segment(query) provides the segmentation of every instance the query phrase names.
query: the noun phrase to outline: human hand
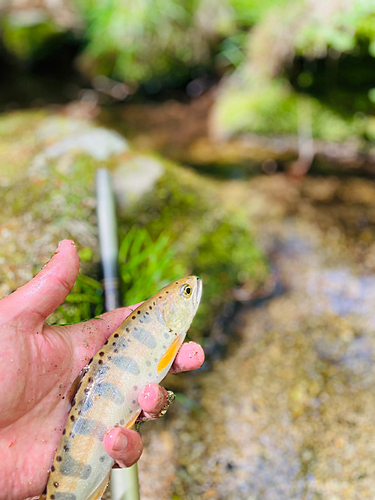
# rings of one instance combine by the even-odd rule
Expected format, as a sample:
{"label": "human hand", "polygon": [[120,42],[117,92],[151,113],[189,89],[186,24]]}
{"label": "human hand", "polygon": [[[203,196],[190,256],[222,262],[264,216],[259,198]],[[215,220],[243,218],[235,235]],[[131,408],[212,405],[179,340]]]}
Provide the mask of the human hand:
{"label": "human hand", "polygon": [[[79,264],[76,247],[72,241],[64,240],[51,260],[32,280],[12,294],[0,300],[0,500],[21,500],[40,495],[46,486],[49,471],[70,407],[70,390],[74,381],[81,370],[106,341],[123,320],[134,310],[136,306],[117,309],[86,322],[65,326],[51,326],[45,324],[45,320],[63,301],[73,286],[78,274]],[[105,450],[121,466],[130,466],[138,460],[142,451],[142,440],[137,432],[118,427],[110,429],[104,439]],[[183,344],[171,369],[173,373],[197,369],[204,361],[203,349],[198,345],[191,342]],[[159,414],[166,402],[166,390],[155,384],[148,384],[140,394],[139,401],[144,413],[151,418]]]}

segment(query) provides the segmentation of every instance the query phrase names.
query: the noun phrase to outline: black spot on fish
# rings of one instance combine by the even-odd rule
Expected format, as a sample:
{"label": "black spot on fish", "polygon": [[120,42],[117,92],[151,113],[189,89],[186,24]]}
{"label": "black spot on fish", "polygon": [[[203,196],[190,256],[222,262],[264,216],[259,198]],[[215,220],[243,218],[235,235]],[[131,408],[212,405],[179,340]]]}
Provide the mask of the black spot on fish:
{"label": "black spot on fish", "polygon": [[135,404],[136,402],[136,400],[132,400],[132,404]]}
{"label": "black spot on fish", "polygon": [[129,328],[126,328],[126,332],[129,332]]}
{"label": "black spot on fish", "polygon": [[69,448],[66,444],[63,448],[65,452],[68,452],[69,450]]}
{"label": "black spot on fish", "polygon": [[112,346],[116,346],[117,345],[115,341],[114,343],[113,341]]}
{"label": "black spot on fish", "polygon": [[104,352],[102,350],[100,353],[99,351],[99,356],[102,356],[100,357],[104,356]]}
{"label": "black spot on fish", "polygon": [[71,414],[70,419],[73,423],[75,421],[75,417],[76,416],[72,415]]}
{"label": "black spot on fish", "polygon": [[54,472],[55,470],[55,468],[53,464],[51,467],[51,472]]}
{"label": "black spot on fish", "polygon": [[100,359],[98,362],[98,364],[103,364],[103,361]]}
{"label": "black spot on fish", "polygon": [[104,462],[106,458],[105,454],[104,456],[103,454],[99,459],[100,462]]}
{"label": "black spot on fish", "polygon": [[58,482],[54,482],[53,485],[56,489],[57,488],[59,487],[59,483]]}
{"label": "black spot on fish", "polygon": [[149,306],[149,309],[152,310],[152,306]]}
{"label": "black spot on fish", "polygon": [[137,316],[132,316],[132,319],[135,319],[136,317]]}
{"label": "black spot on fish", "polygon": [[66,434],[66,430],[65,427],[62,433],[64,436]]}
{"label": "black spot on fish", "polygon": [[76,399],[74,398],[72,402],[72,406],[74,406],[76,403]]}
{"label": "black spot on fish", "polygon": [[113,358],[110,356],[108,356],[107,359],[110,360]]}
{"label": "black spot on fish", "polygon": [[118,353],[118,349],[114,349],[114,353]]}
{"label": "black spot on fish", "polygon": [[108,344],[108,340],[107,340],[104,345],[107,345]]}
{"label": "black spot on fish", "polygon": [[119,334],[115,333],[114,336],[114,338],[118,338],[119,336]]}
{"label": "black spot on fish", "polygon": [[93,382],[93,378],[91,377],[89,377],[88,380],[89,383],[92,383]]}

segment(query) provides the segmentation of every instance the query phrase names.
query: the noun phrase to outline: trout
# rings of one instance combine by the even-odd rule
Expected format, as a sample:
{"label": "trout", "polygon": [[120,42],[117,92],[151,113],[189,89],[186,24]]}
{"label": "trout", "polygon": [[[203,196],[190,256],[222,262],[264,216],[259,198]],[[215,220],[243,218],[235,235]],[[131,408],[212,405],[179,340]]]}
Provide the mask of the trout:
{"label": "trout", "polygon": [[100,499],[107,485],[114,460],[106,453],[103,442],[104,435],[110,427],[117,426],[132,427],[141,411],[138,399],[141,389],[147,384],[153,382],[159,383],[167,374],[182,343],[198,308],[202,292],[202,281],[193,275],[181,280],[171,283],[132,312],[116,330],[94,357],[78,388],[58,447],[51,468],[45,498],[49,500],[95,500]]}

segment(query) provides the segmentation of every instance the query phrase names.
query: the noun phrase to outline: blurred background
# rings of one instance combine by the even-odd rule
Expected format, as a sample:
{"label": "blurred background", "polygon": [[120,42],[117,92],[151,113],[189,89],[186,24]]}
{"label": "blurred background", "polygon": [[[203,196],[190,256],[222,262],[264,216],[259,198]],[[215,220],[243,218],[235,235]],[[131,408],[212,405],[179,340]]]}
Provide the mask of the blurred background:
{"label": "blurred background", "polygon": [[165,385],[177,393],[177,401],[163,420],[142,427],[146,450],[139,464],[142,500],[374,499],[375,489],[375,312],[375,0],[153,0],[0,0],[0,297],[8,294],[33,276],[48,261],[61,238],[73,238],[79,250],[82,271],[71,294],[48,321],[63,324],[84,320],[102,312],[104,305],[96,216],[95,172],[103,166],[110,171],[117,204],[121,295],[124,305],[140,302],[169,282],[192,272],[204,280],[203,300],[189,335],[204,346],[208,362],[195,373],[169,377]]}

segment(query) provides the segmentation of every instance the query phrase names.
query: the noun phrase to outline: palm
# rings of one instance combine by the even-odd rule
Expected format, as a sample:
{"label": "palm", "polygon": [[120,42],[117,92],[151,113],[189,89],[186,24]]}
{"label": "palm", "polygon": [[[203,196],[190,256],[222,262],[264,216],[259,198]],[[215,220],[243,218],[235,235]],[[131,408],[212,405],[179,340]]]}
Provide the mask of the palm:
{"label": "palm", "polygon": [[[0,448],[2,452],[0,458],[0,499],[19,500],[41,494],[47,481],[48,472],[70,408],[70,392],[74,381],[81,370],[133,308],[123,308],[103,315],[101,319],[94,319],[84,323],[62,327],[44,325],[45,318],[62,302],[74,283],[78,272],[78,259],[75,247],[69,242],[64,242],[59,252],[49,264],[30,282],[11,295],[0,301]],[[204,361],[200,350],[199,356],[186,363],[182,361],[176,371],[195,368]]]}

